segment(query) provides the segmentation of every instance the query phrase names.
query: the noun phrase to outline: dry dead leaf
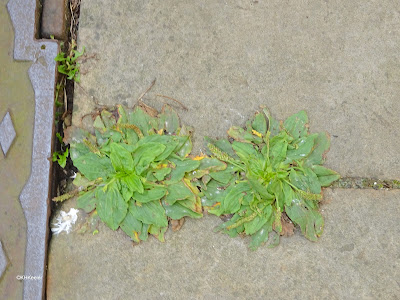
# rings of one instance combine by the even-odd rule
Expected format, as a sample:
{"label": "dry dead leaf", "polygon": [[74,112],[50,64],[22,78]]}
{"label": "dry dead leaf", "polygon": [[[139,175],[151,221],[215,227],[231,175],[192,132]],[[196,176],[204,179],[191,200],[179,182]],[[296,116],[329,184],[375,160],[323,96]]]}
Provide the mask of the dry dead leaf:
{"label": "dry dead leaf", "polygon": [[281,220],[282,226],[282,230],[280,234],[282,236],[288,237],[293,235],[294,233],[294,225],[287,215],[285,214],[287,213],[282,213]]}
{"label": "dry dead leaf", "polygon": [[185,218],[180,218],[182,219],[176,220],[171,219],[170,221],[172,228],[173,231],[175,232],[179,230],[180,230],[180,229],[183,225],[185,221]]}

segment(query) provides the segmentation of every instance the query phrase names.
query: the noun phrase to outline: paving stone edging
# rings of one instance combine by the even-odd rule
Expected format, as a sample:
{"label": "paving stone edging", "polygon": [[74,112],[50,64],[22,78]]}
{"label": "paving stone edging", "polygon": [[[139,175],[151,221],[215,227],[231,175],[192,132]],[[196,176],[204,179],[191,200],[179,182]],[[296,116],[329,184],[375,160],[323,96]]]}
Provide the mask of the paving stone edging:
{"label": "paving stone edging", "polygon": [[27,224],[27,242],[25,258],[25,273],[20,275],[37,277],[41,280],[24,280],[24,299],[42,299],[44,295],[44,289],[46,269],[46,259],[49,212],[50,214],[49,197],[51,162],[50,162],[54,119],[54,100],[56,76],[56,63],[54,59],[58,52],[59,48],[58,42],[49,40],[35,40],[36,0],[10,0],[6,5],[13,24],[15,36],[14,45],[14,60],[34,61],[28,72],[34,90],[35,100],[35,111],[33,137],[32,166],[30,176],[20,195],[20,200]]}

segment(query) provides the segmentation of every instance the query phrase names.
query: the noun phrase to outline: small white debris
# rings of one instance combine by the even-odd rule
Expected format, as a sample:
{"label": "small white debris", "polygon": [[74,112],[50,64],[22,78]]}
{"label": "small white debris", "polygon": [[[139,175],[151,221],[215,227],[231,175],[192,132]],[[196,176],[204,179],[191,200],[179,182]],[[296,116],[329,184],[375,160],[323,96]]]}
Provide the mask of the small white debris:
{"label": "small white debris", "polygon": [[73,223],[74,225],[77,220],[77,213],[80,211],[77,209],[71,208],[69,212],[67,214],[65,211],[61,211],[59,215],[56,220],[58,221],[52,225],[55,226],[50,230],[54,233],[53,234],[57,235],[65,230],[68,234],[71,230]]}

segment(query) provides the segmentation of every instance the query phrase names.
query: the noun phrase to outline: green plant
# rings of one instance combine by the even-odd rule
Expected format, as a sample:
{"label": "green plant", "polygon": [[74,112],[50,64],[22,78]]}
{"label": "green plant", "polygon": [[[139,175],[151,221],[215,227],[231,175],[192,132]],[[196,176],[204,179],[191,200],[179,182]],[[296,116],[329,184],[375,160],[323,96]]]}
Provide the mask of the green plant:
{"label": "green plant", "polygon": [[193,171],[200,169],[205,170],[215,165],[222,165],[218,160],[209,158],[207,163],[189,157],[192,147],[190,136],[191,128],[179,125],[178,115],[168,106],[164,106],[161,115],[143,104],[131,110],[118,105],[113,111],[102,110],[93,122],[94,134],[76,127],[69,127],[64,133],[69,144],[72,161],[79,171],[73,183],[78,188],[71,193],[54,198],[55,201],[62,201],[79,194],[77,201],[78,207],[88,212],[96,210],[101,220],[113,230],[120,228],[136,242],[147,239],[149,233],[164,241],[164,234],[168,226],[168,219],[179,220],[186,216],[197,218],[202,217],[201,193],[193,182]]}
{"label": "green plant", "polygon": [[[64,149],[66,150],[62,151],[57,151],[53,152],[52,159],[53,163],[57,161],[59,165],[63,168],[65,168],[67,159],[69,154],[69,149],[67,148]],[[64,148],[65,146],[62,139],[61,135],[57,131],[56,135],[59,141],[62,148]]]}
{"label": "green plant", "polygon": [[[70,49],[69,53],[67,54],[62,51],[56,56],[55,61],[59,62],[58,68],[58,72],[62,74],[65,74],[69,80],[73,80],[76,82],[80,82],[80,76],[79,69],[80,65],[77,61],[78,58],[83,55],[85,49],[84,46],[81,53],[74,49],[76,48],[76,44],[74,40],[73,39]],[[63,47],[64,43],[61,43],[61,47]]]}
{"label": "green plant", "polygon": [[308,240],[314,241],[322,234],[324,222],[322,217],[318,210],[318,203],[322,198],[321,187],[327,186],[340,177],[337,173],[322,166],[324,154],[328,151],[330,143],[329,135],[322,133],[308,134],[308,118],[305,112],[301,111],[280,123],[273,118],[266,108],[261,113],[257,113],[252,121],[248,121],[245,129],[234,126],[227,131],[233,143],[226,139],[214,141],[207,138],[209,153],[226,165],[224,170],[210,173],[203,178],[203,191],[205,195],[203,203],[210,213],[217,215],[231,215],[230,220],[222,224],[218,229],[234,237],[240,234],[252,235],[250,248],[255,249],[271,237],[271,246],[278,244],[280,235],[289,234],[293,231],[293,223],[300,226],[301,231]]}

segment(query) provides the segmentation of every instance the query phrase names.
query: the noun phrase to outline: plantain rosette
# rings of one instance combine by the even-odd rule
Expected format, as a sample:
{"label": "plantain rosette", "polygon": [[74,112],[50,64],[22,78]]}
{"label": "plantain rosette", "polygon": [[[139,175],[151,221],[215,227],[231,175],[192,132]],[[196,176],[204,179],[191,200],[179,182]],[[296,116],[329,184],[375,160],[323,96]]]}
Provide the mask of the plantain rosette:
{"label": "plantain rosette", "polygon": [[70,155],[75,166],[79,171],[73,183],[80,192],[77,201],[78,207],[88,212],[96,210],[101,220],[114,231],[120,228],[136,242],[147,239],[149,233],[164,241],[164,234],[168,227],[168,219],[179,220],[185,217],[202,218],[201,194],[188,176],[200,167],[200,161],[189,158],[192,147],[189,127],[181,126],[177,115],[169,106],[165,106],[160,114],[143,103],[131,110],[120,105],[113,111],[103,110],[97,115],[93,123],[94,134],[76,127],[70,127],[65,133],[64,141],[70,144]]}
{"label": "plantain rosette", "polygon": [[324,222],[322,217],[318,210],[318,205],[322,197],[321,187],[329,186],[332,182],[340,178],[339,174],[322,166],[325,153],[329,150],[330,142],[329,136],[325,133],[310,134],[308,130],[308,118],[306,112],[302,111],[289,117],[285,122],[279,122],[272,117],[265,107],[262,112],[257,113],[252,121],[247,122],[246,129],[234,126],[228,130],[229,139],[213,140],[207,138],[209,154],[228,165],[223,171],[212,172],[203,178],[203,205],[211,213],[219,216],[226,215],[231,219],[217,228],[233,237],[241,234],[252,235],[250,248],[254,250],[270,238],[270,246],[278,245],[280,236],[290,234],[292,223],[299,226],[305,237],[314,242],[322,234]]}

